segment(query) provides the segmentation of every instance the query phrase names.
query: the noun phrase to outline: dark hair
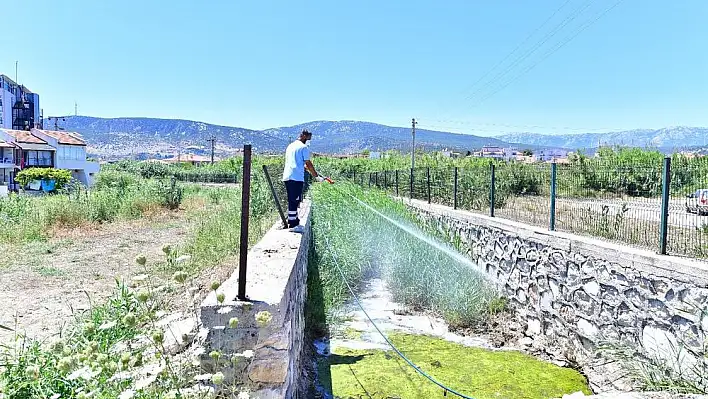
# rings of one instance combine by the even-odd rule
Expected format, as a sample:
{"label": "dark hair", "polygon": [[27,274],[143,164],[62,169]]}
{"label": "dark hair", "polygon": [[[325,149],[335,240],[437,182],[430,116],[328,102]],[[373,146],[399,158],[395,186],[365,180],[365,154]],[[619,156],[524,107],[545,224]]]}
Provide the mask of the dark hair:
{"label": "dark hair", "polygon": [[312,133],[305,129],[304,129],[301,134],[302,135],[312,135]]}

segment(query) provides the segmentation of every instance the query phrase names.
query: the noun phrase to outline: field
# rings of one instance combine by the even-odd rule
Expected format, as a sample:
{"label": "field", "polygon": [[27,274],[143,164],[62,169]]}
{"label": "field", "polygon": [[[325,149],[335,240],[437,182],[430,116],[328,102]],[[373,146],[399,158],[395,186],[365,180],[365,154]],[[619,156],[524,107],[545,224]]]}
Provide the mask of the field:
{"label": "field", "polygon": [[[132,170],[114,170],[101,171],[98,182],[92,190],[39,197],[14,196],[0,201],[0,244],[3,250],[0,303],[0,390],[6,399],[45,398],[115,398],[125,394],[137,398],[187,397],[194,384],[190,357],[172,357],[175,348],[186,337],[167,333],[172,326],[195,326],[195,308],[204,296],[233,272],[237,260],[241,206],[240,185],[214,186],[178,182],[168,177],[146,177]],[[251,243],[255,243],[276,220],[273,202],[260,170],[254,164],[249,228]],[[130,391],[137,384],[145,388]],[[148,367],[159,367],[157,374]]]}

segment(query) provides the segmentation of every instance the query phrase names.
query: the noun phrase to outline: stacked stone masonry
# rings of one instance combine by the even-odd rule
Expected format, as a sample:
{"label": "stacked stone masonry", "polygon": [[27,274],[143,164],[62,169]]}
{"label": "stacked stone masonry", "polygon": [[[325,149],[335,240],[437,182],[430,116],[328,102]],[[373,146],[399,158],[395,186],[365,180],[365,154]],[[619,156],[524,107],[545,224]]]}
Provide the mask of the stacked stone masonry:
{"label": "stacked stone masonry", "polygon": [[549,352],[581,365],[588,363],[597,352],[598,345],[611,342],[666,362],[685,375],[691,373],[705,361],[706,335],[708,331],[708,269],[705,263],[687,259],[659,255],[646,251],[590,238],[548,231],[523,224],[413,200],[408,203],[424,222],[429,223],[452,242],[460,242],[460,250],[467,253],[508,298],[517,312],[526,334]]}
{"label": "stacked stone masonry", "polygon": [[[305,332],[304,311],[307,289],[307,266],[311,235],[309,220],[309,202],[301,204],[300,218],[305,230],[304,234],[293,233],[283,229],[277,224],[249,251],[246,293],[249,301],[237,301],[238,283],[238,267],[231,276],[217,291],[210,294],[201,305],[202,334],[204,338],[204,349],[200,356],[200,363],[205,372],[211,373],[222,372],[226,381],[217,390],[247,392],[250,398],[267,399],[293,398],[296,394],[300,374]],[[221,304],[217,300],[217,293],[225,293],[225,299]],[[220,356],[212,356],[216,352]]]}

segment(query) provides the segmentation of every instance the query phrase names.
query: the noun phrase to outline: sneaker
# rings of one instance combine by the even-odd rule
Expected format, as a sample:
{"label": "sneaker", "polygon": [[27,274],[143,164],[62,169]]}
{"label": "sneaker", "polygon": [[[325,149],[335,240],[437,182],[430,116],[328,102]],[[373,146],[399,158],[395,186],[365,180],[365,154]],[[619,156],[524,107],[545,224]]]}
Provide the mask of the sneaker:
{"label": "sneaker", "polygon": [[299,233],[301,234],[304,233],[304,227],[301,225],[299,225],[289,229],[290,232]]}

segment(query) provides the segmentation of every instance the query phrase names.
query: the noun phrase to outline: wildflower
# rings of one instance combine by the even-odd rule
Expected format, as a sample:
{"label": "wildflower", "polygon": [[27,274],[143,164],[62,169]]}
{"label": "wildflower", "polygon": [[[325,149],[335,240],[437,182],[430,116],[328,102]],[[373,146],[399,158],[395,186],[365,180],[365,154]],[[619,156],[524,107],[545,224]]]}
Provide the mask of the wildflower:
{"label": "wildflower", "polygon": [[130,353],[126,352],[121,355],[121,361],[123,364],[127,364],[131,360],[131,356]]}
{"label": "wildflower", "polygon": [[220,282],[216,281],[215,281],[211,283],[211,289],[215,291],[220,287]]}
{"label": "wildflower", "polygon": [[39,366],[33,365],[28,367],[27,366],[26,372],[27,376],[36,380],[37,379],[39,378],[40,372]]}
{"label": "wildflower", "polygon": [[91,341],[93,342],[90,342],[87,348],[87,352],[89,353],[93,353],[97,351],[99,348],[99,343],[95,341]]}
{"label": "wildflower", "polygon": [[219,303],[223,303],[225,299],[225,295],[224,293],[221,293],[217,294],[217,300]]}
{"label": "wildflower", "polygon": [[239,321],[237,317],[231,317],[229,321],[229,327],[232,328],[237,328],[238,324]]}
{"label": "wildflower", "polygon": [[86,333],[87,334],[92,334],[94,333],[96,329],[95,325],[91,322],[88,322],[84,324],[84,330]]}
{"label": "wildflower", "polygon": [[164,335],[162,331],[155,331],[152,335],[152,337],[153,341],[157,344],[162,344],[164,340]]}
{"label": "wildflower", "polygon": [[182,271],[179,271],[174,273],[173,278],[176,282],[180,283],[180,284],[185,282],[188,276],[186,272]]}
{"label": "wildflower", "polygon": [[61,341],[57,341],[52,344],[51,349],[52,352],[58,354],[62,353],[64,350],[64,343]]}
{"label": "wildflower", "polygon": [[266,311],[261,311],[256,314],[255,318],[257,323],[259,327],[264,327],[268,325],[272,320],[272,315],[270,312]]}
{"label": "wildflower", "polygon": [[210,359],[211,357],[214,361],[218,361],[220,359],[221,355],[222,354],[218,351],[213,351],[209,353]]}
{"label": "wildflower", "polygon": [[138,265],[143,266],[145,265],[147,260],[145,256],[146,255],[138,255],[135,260]]}
{"label": "wildflower", "polygon": [[71,357],[66,357],[62,358],[58,361],[57,368],[61,371],[65,373],[69,372],[74,366],[74,359]]}
{"label": "wildflower", "polygon": [[220,372],[213,374],[211,379],[213,383],[217,385],[221,385],[224,381],[224,377],[223,373]]}
{"label": "wildflower", "polygon": [[165,244],[162,248],[163,253],[166,255],[170,255],[172,251],[172,247],[168,244]]}
{"label": "wildflower", "polygon": [[150,293],[146,290],[140,290],[137,295],[137,299],[141,302],[147,302],[150,296]]}
{"label": "wildflower", "polygon": [[132,327],[136,325],[137,319],[134,313],[130,312],[123,317],[123,324],[128,325],[126,326]]}

